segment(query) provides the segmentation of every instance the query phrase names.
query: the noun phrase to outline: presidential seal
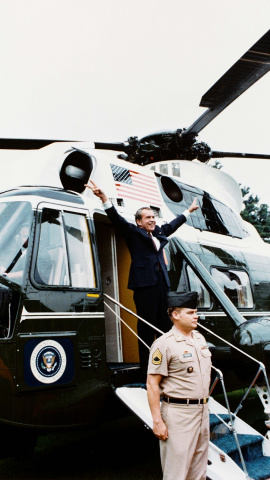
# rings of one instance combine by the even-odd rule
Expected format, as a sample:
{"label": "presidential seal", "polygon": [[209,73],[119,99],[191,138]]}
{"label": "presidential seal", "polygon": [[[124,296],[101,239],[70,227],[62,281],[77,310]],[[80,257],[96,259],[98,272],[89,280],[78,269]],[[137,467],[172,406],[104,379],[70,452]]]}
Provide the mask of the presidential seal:
{"label": "presidential seal", "polygon": [[30,366],[32,373],[37,380],[41,382],[46,384],[50,384],[54,383],[59,380],[62,376],[66,368],[66,363],[67,363],[65,350],[57,341],[51,340],[46,340],[39,343],[34,349],[31,355],[30,362]]}

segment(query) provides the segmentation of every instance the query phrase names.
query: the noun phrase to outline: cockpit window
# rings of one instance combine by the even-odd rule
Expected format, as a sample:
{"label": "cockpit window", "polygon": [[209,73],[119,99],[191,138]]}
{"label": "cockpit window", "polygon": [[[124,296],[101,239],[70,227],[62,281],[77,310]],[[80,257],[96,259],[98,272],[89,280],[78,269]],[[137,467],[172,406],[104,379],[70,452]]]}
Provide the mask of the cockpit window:
{"label": "cockpit window", "polygon": [[70,263],[71,281],[73,287],[83,288],[95,288],[96,284],[94,270],[93,257],[88,226],[87,223],[86,216],[82,215],[64,212],[64,216],[65,222]]}
{"label": "cockpit window", "polygon": [[190,266],[187,266],[187,270],[188,278],[190,286],[190,290],[198,292],[198,308],[210,308],[211,304],[211,300],[210,295],[208,291],[195,273],[191,268]]}
{"label": "cockpit window", "polygon": [[5,276],[11,281],[20,285],[22,284],[23,277],[26,260],[29,236],[32,220],[32,210],[30,202],[8,202],[0,204],[0,274]]}
{"label": "cockpit window", "polygon": [[248,275],[245,271],[241,270],[236,270],[230,269],[228,270],[216,268],[212,268],[211,273],[214,279],[237,308],[253,308],[253,298],[251,289],[250,282]]}
{"label": "cockpit window", "polygon": [[65,286],[70,284],[65,241],[64,230],[61,212],[55,210],[44,208],[42,214],[41,226],[38,251],[34,275],[35,282],[41,285],[61,285]]}
{"label": "cockpit window", "polygon": [[[210,232],[238,238],[246,238],[248,234],[244,223],[240,216],[235,213],[231,208],[201,189],[184,184],[175,178],[165,177],[161,176],[158,180],[161,186],[160,190],[166,204],[174,215],[179,215],[185,211],[197,196],[197,204],[201,207],[188,217],[186,224],[202,231],[206,231]],[[182,198],[177,194],[177,190],[182,193]]]}
{"label": "cockpit window", "polygon": [[44,208],[42,213],[41,226],[38,251],[34,274],[35,282],[40,285],[57,286],[71,286],[77,288],[96,288],[96,283],[94,270],[92,250],[86,217],[85,215],[68,212],[63,212],[51,209]]}

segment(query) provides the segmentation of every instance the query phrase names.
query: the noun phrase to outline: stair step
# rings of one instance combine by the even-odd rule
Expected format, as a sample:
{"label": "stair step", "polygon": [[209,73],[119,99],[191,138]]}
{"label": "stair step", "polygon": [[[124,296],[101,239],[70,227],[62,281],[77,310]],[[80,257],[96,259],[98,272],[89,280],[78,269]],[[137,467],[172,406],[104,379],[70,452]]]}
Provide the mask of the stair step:
{"label": "stair step", "polygon": [[[211,429],[216,426],[220,424],[221,424],[221,422],[219,418],[214,414],[210,414],[209,417],[210,425],[210,429]],[[229,422],[230,418],[228,414],[219,414],[219,417],[222,418],[223,421],[228,422]]]}
{"label": "stair step", "polygon": [[[219,436],[215,439],[213,439],[213,443],[216,445],[226,453],[230,455],[236,451],[237,451],[237,446],[236,444],[234,435],[231,433]],[[242,448],[257,444],[261,446],[262,440],[263,442],[263,437],[256,435],[238,434],[237,437],[241,448]]]}
{"label": "stair step", "polygon": [[255,480],[265,480],[270,478],[270,457],[262,456],[260,457],[255,459],[251,461],[247,461],[246,464],[247,470],[250,477]]}
{"label": "stair step", "polygon": [[[258,435],[237,434],[238,440],[244,460],[249,462],[263,458],[262,451],[262,444],[263,438]],[[215,444],[219,448],[226,453],[241,467],[241,462],[234,435],[231,433],[223,435],[220,435],[215,438],[211,438],[211,442]]]}
{"label": "stair step", "polygon": [[[254,480],[268,480],[270,477],[270,457],[263,456],[262,449],[262,445],[263,437],[256,435],[238,434],[237,436],[249,476]],[[239,454],[233,433],[232,432],[221,434],[217,429],[217,434],[215,438],[215,428],[223,424],[215,414],[210,414],[209,416],[211,435],[211,442],[215,444],[219,448],[226,453],[243,469],[240,459]],[[228,414],[220,414],[219,416],[224,422],[228,423],[230,419]]]}

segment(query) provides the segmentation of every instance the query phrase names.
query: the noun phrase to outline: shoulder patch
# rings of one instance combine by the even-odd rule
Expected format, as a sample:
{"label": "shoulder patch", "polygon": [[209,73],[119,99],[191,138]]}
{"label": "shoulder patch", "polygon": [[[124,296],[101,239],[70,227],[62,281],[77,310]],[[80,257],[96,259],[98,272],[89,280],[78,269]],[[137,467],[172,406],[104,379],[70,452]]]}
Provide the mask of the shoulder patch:
{"label": "shoulder patch", "polygon": [[159,349],[156,349],[154,353],[152,355],[152,363],[155,365],[159,365],[161,364],[163,355],[162,354]]}

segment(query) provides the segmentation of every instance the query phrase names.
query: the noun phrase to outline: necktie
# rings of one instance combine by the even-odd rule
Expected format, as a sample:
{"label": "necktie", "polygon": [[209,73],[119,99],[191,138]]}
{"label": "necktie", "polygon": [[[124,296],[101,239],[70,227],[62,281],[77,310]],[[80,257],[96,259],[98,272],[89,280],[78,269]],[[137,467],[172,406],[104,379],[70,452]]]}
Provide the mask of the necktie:
{"label": "necktie", "polygon": [[152,235],[150,232],[147,232],[151,239],[153,243],[155,249],[157,252],[157,247]]}
{"label": "necktie", "polygon": [[[158,251],[157,246],[153,238],[153,235],[149,232],[147,232],[150,237],[151,237],[154,247],[157,252],[157,249]],[[165,251],[164,250],[163,248],[163,254],[165,265],[168,265],[168,262]]]}

